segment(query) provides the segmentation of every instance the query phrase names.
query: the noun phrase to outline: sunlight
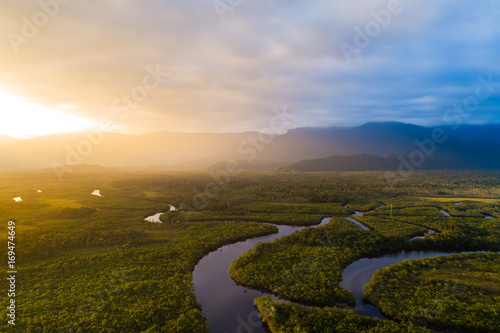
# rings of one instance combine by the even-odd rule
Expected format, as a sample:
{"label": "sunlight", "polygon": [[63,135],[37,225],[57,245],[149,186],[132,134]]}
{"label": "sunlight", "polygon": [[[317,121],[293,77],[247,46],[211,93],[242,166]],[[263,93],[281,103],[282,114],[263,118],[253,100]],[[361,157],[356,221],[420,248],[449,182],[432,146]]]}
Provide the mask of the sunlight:
{"label": "sunlight", "polygon": [[61,111],[57,111],[43,106],[30,103],[18,97],[12,96],[4,92],[0,91],[0,129],[0,134],[8,135],[17,138],[28,138],[45,135],[60,133],[77,132],[93,126],[94,124],[91,120],[67,114]]}

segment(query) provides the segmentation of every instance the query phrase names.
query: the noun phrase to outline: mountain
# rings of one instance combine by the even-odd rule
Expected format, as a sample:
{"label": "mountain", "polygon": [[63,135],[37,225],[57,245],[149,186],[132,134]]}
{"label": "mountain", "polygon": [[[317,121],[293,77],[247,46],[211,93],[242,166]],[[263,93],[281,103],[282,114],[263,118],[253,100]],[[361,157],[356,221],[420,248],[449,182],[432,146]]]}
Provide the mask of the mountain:
{"label": "mountain", "polygon": [[368,123],[361,126],[349,128],[300,128],[292,130],[276,138],[261,151],[259,151],[257,157],[250,162],[241,158],[232,158],[244,161],[248,168],[257,168],[262,165],[262,161],[267,161],[268,167],[278,167],[300,161],[335,156],[342,156],[365,155],[382,156],[393,153],[398,155],[409,156],[412,151],[420,149],[416,142],[425,142],[432,138],[434,131],[441,130],[447,138],[444,142],[436,144],[436,152],[433,152],[434,158],[442,160],[448,160],[452,163],[458,163],[461,169],[467,167],[494,168],[498,167],[496,156],[500,150],[495,141],[480,141],[474,139],[494,137],[497,141],[500,137],[495,135],[495,126],[488,127],[488,135],[485,135],[486,131],[481,127],[483,136],[477,136],[481,131],[475,126],[469,126],[456,133],[451,127],[435,128],[428,128],[409,124],[393,122],[386,122],[382,123]]}
{"label": "mountain", "polygon": [[339,156],[339,155],[322,158],[301,161],[279,168],[278,171],[283,172],[338,172],[361,171],[398,171],[401,167],[404,172],[410,170],[409,168],[413,168],[416,170],[454,170],[499,169],[498,166],[499,159],[496,160],[496,166],[482,161],[465,161],[459,158],[451,159],[450,158],[444,159],[437,156],[431,156],[426,158],[424,163],[416,165],[411,162],[410,156],[391,154],[385,156],[381,156],[360,154],[352,156]]}
{"label": "mountain", "polygon": [[295,171],[300,172],[317,172],[340,171],[382,171],[397,170],[399,163],[397,155],[393,154],[382,156],[359,154],[360,155],[346,156],[333,156],[322,158],[300,161],[278,169],[278,171],[285,172]]}
{"label": "mountain", "polygon": [[[402,164],[409,165],[419,170],[468,169],[500,169],[500,138],[499,133],[500,125],[465,126],[455,129],[451,127],[427,128],[399,123],[371,123],[352,129],[345,138],[352,152],[357,152],[357,154],[345,154],[337,149],[336,154],[324,158],[308,159],[289,164],[279,169],[281,171],[306,171],[310,172],[323,171],[340,171],[397,170]],[[434,130],[442,133],[442,140],[432,141]],[[358,140],[353,138],[354,133],[364,139]],[[392,152],[382,156],[388,149]]]}
{"label": "mountain", "polygon": [[[500,169],[500,146],[499,125],[492,125],[431,128],[396,122],[368,123],[358,127],[302,128],[293,129],[284,134],[271,136],[255,132],[233,133],[184,133],[162,132],[139,135],[111,134],[60,134],[24,140],[0,147],[0,168],[46,168],[56,165],[93,164],[108,167],[148,167],[178,169],[203,169],[218,170],[226,168],[229,161],[237,161],[241,169],[270,170],[282,167],[295,170],[378,170],[393,169],[400,155],[408,159],[422,157],[426,160],[418,169]],[[444,139],[437,142],[431,140],[437,133]]]}
{"label": "mountain", "polygon": [[300,128],[292,130],[279,137],[266,148],[259,157],[267,160],[296,161],[302,159],[324,157],[332,155],[351,155],[362,154],[383,155],[395,152],[400,153],[405,152],[413,147],[415,139],[423,140],[431,135],[432,129],[401,123],[368,123],[359,127],[347,128]]}
{"label": "mountain", "polygon": [[455,129],[451,126],[443,127],[445,133],[455,140],[465,142],[476,141],[491,142],[500,143],[500,124],[492,124],[488,125],[463,125]]}

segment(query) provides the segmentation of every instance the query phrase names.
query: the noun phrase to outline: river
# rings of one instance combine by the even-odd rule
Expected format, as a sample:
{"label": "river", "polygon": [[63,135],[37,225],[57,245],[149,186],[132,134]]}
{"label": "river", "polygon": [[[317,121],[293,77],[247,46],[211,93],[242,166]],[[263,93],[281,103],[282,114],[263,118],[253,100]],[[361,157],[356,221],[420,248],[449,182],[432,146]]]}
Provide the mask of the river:
{"label": "river", "polygon": [[[259,318],[258,311],[253,307],[254,299],[266,295],[278,300],[278,297],[267,293],[237,285],[230,277],[229,270],[232,261],[254,247],[260,242],[269,242],[279,237],[291,234],[307,227],[278,226],[279,232],[275,234],[253,238],[245,241],[224,246],[202,258],[193,271],[193,280],[197,301],[201,303],[203,311],[206,317],[209,330],[215,333],[262,333],[266,332]],[[360,314],[376,317],[383,318],[378,309],[370,304],[363,304],[362,293],[364,287],[369,281],[373,273],[379,268],[400,262],[406,259],[415,259],[447,254],[442,252],[430,251],[414,251],[408,252],[402,251],[394,254],[389,254],[373,259],[361,259],[348,266],[343,272],[343,278],[340,284],[344,288],[352,291],[356,297],[356,306],[352,309]],[[332,218],[325,218],[318,226],[329,223]],[[362,212],[357,212],[352,216],[363,216]],[[356,223],[365,230],[365,225]],[[351,218],[346,218],[353,222],[358,222]]]}

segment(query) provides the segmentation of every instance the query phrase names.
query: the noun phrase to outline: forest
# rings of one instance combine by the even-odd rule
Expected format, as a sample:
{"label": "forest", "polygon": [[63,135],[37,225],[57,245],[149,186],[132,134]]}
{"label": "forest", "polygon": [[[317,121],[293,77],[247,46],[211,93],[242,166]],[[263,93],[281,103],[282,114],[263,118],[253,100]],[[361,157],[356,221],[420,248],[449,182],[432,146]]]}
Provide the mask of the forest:
{"label": "forest", "polygon": [[498,332],[500,325],[500,304],[499,300],[500,290],[500,253],[470,253],[407,261],[379,270],[374,276],[365,290],[365,296],[390,317],[400,320],[407,320],[418,323],[443,328],[451,328],[455,330],[466,332]]}
{"label": "forest", "polygon": [[413,325],[407,322],[398,323],[374,318],[356,315],[353,311],[331,308],[324,308],[308,306],[299,306],[288,302],[286,303],[275,301],[267,295],[266,296],[256,299],[255,303],[266,325],[271,332],[307,332],[340,333],[362,332],[371,333],[430,333],[431,331],[427,329]]}
{"label": "forest", "polygon": [[[256,303],[262,317],[272,332],[286,332],[298,329],[314,332],[318,325],[327,325],[331,331],[370,332],[425,332],[420,317],[411,314],[419,309],[405,309],[411,315],[382,309],[387,316],[404,322],[381,321],[351,313],[317,307],[355,303],[352,293],[339,286],[343,268],[360,258],[406,249],[435,249],[467,251],[497,251],[500,247],[500,211],[500,172],[419,172],[392,188],[381,172],[317,173],[242,172],[221,183],[211,172],[186,172],[106,169],[98,170],[76,169],[61,183],[50,170],[7,172],[0,173],[0,238],[5,245],[0,248],[0,256],[7,260],[8,220],[16,223],[17,285],[18,319],[15,332],[204,332],[208,330],[192,284],[192,270],[202,257],[223,245],[259,235],[276,233],[275,225],[315,225],[325,217],[333,217],[329,224],[295,233],[273,242],[261,244],[236,260],[231,269],[231,276],[241,284],[266,290],[308,306],[301,306],[260,299]],[[395,308],[383,299],[395,291],[396,285],[376,285],[372,303],[379,299],[390,308]],[[468,277],[477,287],[493,276],[490,271]],[[365,231],[344,218],[363,210],[364,216],[354,217],[371,230]],[[453,319],[436,316],[435,324],[460,329],[471,326],[452,326]],[[446,262],[430,262],[418,269],[423,272],[438,270]],[[146,223],[143,218],[163,211],[162,223]],[[1,321],[0,331],[12,330],[5,321]],[[491,296],[498,303],[498,290],[491,287]],[[0,294],[2,304],[8,303],[7,292]],[[422,281],[436,281],[430,272]],[[480,299],[478,295],[466,294],[469,299]],[[90,195],[97,188],[103,196]],[[272,305],[277,310],[272,313],[265,310]],[[5,319],[7,310],[3,307],[0,315]],[[492,323],[485,316],[484,327]],[[485,293],[472,287],[470,292]],[[170,212],[170,204],[178,209]],[[426,235],[424,239],[409,239]],[[13,201],[19,195],[21,202]]]}

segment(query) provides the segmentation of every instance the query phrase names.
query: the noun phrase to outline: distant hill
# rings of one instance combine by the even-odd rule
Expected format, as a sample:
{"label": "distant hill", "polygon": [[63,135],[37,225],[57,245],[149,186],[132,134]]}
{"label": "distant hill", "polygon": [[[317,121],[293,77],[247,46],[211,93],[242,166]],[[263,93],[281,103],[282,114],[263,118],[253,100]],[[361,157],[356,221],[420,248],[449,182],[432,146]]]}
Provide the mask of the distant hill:
{"label": "distant hill", "polygon": [[480,161],[469,161],[465,162],[461,159],[456,159],[440,158],[440,156],[435,156],[427,157],[423,164],[416,166],[410,163],[410,157],[401,155],[391,154],[384,156],[380,156],[360,154],[352,156],[332,156],[324,158],[305,160],[301,161],[279,168],[278,171],[283,172],[337,172],[360,171],[397,171],[403,164],[403,170],[408,171],[408,165],[418,170],[437,170],[498,169],[493,163],[487,164]]}
{"label": "distant hill", "polygon": [[[368,123],[361,126],[349,128],[298,128],[278,137],[264,148],[253,161],[249,162],[242,160],[240,164],[246,169],[261,169],[264,160],[268,167],[309,171],[392,170],[400,165],[396,157],[400,155],[408,157],[414,151],[420,149],[416,142],[423,142],[430,139],[435,128],[428,128],[409,124],[394,122],[384,122],[382,123]],[[441,127],[447,137],[445,142],[436,144],[435,152],[430,156],[426,156],[426,161],[418,169],[500,169],[500,146],[499,125],[487,125],[483,126],[465,126],[456,130],[451,127]],[[220,163],[211,167],[213,168],[224,166]]]}
{"label": "distant hill", "polygon": [[[271,170],[283,167],[296,170],[342,171],[347,170],[392,170],[399,155],[409,157],[411,153],[420,149],[416,142],[430,139],[435,129],[397,122],[369,123],[357,127],[297,128],[273,137],[264,136],[262,141],[258,132],[231,133],[183,133],[161,132],[142,135],[104,134],[102,139],[98,137],[89,138],[82,134],[59,134],[19,141],[11,144],[0,146],[0,168],[50,168],[54,162],[65,164],[91,164],[109,167],[148,167],[178,169],[203,169],[218,170],[226,168],[228,161],[237,161],[241,169]],[[436,145],[436,148],[419,169],[500,169],[500,125],[468,126],[455,129],[451,127],[441,127],[448,139]]]}
{"label": "distant hill", "polygon": [[[301,128],[292,130],[278,138],[258,156],[266,160],[279,159],[287,161],[293,161],[338,155],[353,155],[364,154],[381,156],[392,153],[407,155],[416,148],[415,140],[423,141],[432,137],[433,128],[428,128],[409,124],[393,122],[384,122],[380,123],[368,123],[361,126],[349,128]],[[481,147],[488,142],[495,142],[500,143],[500,125],[491,125],[487,126],[465,126],[453,131],[451,126],[442,128],[450,138],[437,148],[441,151],[458,151],[467,147]]]}
{"label": "distant hill", "polygon": [[489,125],[463,125],[456,129],[450,126],[448,127],[443,127],[447,135],[451,137],[455,140],[465,142],[477,141],[490,142],[500,143],[500,124],[493,124]]}
{"label": "distant hill", "polygon": [[212,133],[182,133],[160,132],[137,136],[135,135],[115,134],[105,133],[101,139],[98,135],[91,140],[83,134],[57,134],[25,140],[3,147],[0,151],[0,168],[12,165],[22,168],[48,168],[55,162],[63,164],[95,164],[110,167],[137,167],[162,166],[174,167],[179,164],[184,164],[183,168],[188,169],[205,168],[215,163],[221,159],[212,159],[229,148],[246,139],[249,133],[228,133],[224,134]]}
{"label": "distant hill", "polygon": [[397,170],[399,163],[398,158],[394,153],[386,156],[380,156],[361,154],[360,155],[348,156],[332,156],[324,158],[315,159],[300,161],[278,169],[278,171],[286,172],[287,171],[310,172],[343,171],[384,171]]}

